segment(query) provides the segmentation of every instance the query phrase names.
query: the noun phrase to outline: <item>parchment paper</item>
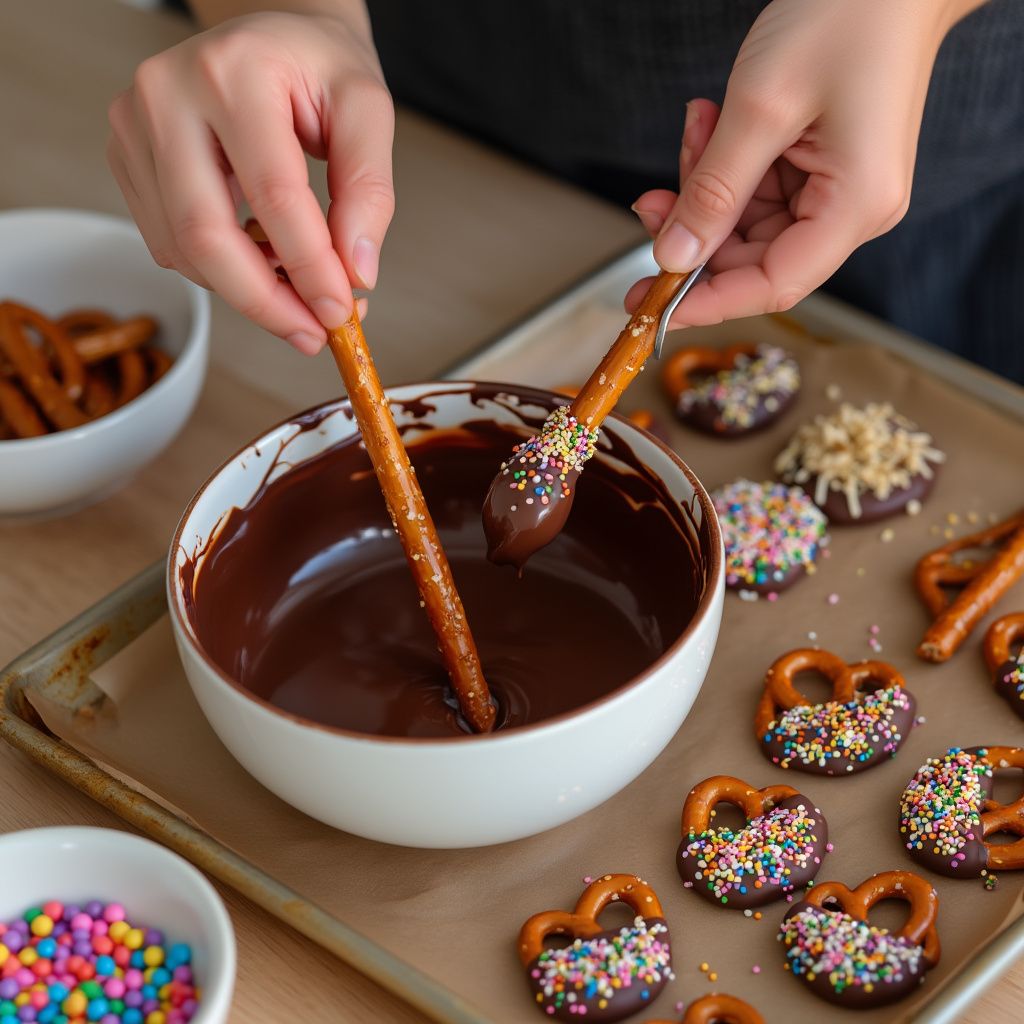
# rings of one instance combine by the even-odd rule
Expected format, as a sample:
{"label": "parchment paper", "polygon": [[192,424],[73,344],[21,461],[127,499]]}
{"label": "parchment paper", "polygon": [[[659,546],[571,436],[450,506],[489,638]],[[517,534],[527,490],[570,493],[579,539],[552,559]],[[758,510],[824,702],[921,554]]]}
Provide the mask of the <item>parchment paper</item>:
{"label": "parchment paper", "polygon": [[[658,891],[672,929],[676,978],[652,1009],[650,1017],[678,1017],[675,1007],[714,988],[746,998],[771,1019],[795,1023],[843,1018],[782,970],[783,950],[774,937],[786,903],[768,905],[759,921],[714,906],[682,888],[674,866],[682,802],[691,785],[714,773],[736,774],[756,786],[788,782],[816,802],[827,817],[835,847],[817,878],[855,885],[878,870],[913,866],[900,843],[896,822],[898,797],[923,760],[953,745],[1024,743],[1024,725],[994,693],[980,657],[981,628],[945,666],[925,665],[912,653],[928,619],[911,586],[911,566],[951,528],[958,536],[1024,505],[1024,427],[870,346],[831,346],[796,336],[762,319],[689,334],[689,342],[779,338],[800,357],[805,387],[795,409],[770,431],[736,443],[707,439],[675,425],[652,362],[626,398],[625,407],[648,406],[673,425],[673,443],[710,488],[740,475],[768,479],[773,457],[800,421],[835,404],[825,393],[831,384],[852,402],[887,399],[931,432],[950,459],[922,513],[877,525],[834,530],[828,560],[776,602],[747,603],[729,594],[719,647],[698,702],[670,746],[638,780],[603,806],[553,832],[502,847],[456,852],[417,851],[376,844],[333,831],[283,804],[247,776],[216,739],[194,701],[174,651],[166,618],[96,674],[96,682],[110,694],[113,708],[89,721],[74,721],[61,709],[39,700],[48,725],[66,740],[161,798],[208,832],[386,948],[452,987],[497,1022],[538,1020],[513,945],[522,920],[538,910],[573,906],[586,876],[618,871],[639,873]],[[779,653],[814,641],[848,660],[879,656],[902,670],[927,722],[914,730],[896,759],[856,777],[829,779],[778,769],[761,756],[751,726],[764,671]],[[864,1022],[902,1019],[926,1000],[981,944],[1021,912],[1022,876],[1002,874],[993,893],[976,880],[931,879],[940,891],[942,962],[915,996],[892,1008],[859,1015]],[[620,311],[595,309],[574,321],[566,337],[555,336],[478,376],[550,385],[580,381],[622,325]],[[997,613],[1024,608],[1024,586],[1019,585],[997,606]],[[881,655],[868,647],[869,627],[880,626]],[[713,986],[697,966],[704,960],[719,977]],[[594,750],[594,757],[614,757],[614,750]],[[548,364],[558,352],[557,376]]]}

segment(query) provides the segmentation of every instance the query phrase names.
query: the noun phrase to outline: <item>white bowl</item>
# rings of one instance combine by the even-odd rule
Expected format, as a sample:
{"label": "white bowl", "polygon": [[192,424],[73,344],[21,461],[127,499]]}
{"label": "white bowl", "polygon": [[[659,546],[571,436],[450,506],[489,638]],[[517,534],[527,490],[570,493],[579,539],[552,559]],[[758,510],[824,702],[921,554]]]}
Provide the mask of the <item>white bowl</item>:
{"label": "white bowl", "polygon": [[135,225],[129,220],[85,211],[56,209],[26,209],[0,212],[0,299],[12,299],[56,317],[74,307],[99,307],[120,316],[151,314],[160,324],[159,343],[175,360],[168,372],[138,398],[110,414],[80,427],[36,438],[0,440],[0,515],[61,514],[103,497],[161,452],[185,425],[201,390],[207,361],[209,333],[209,298],[206,292],[176,273],[156,267]]}
{"label": "white bowl", "polygon": [[[703,682],[717,640],[724,595],[722,541],[712,503],[692,472],[663,444],[617,417],[604,426],[662,479],[673,499],[691,507],[698,528],[708,523],[701,552],[706,569],[706,584],[693,620],[656,663],[617,691],[570,714],[489,736],[434,739],[377,737],[312,723],[261,700],[224,673],[204,652],[189,617],[180,567],[206,544],[229,509],[246,505],[260,487],[268,459],[257,454],[287,450],[287,466],[278,464],[270,479],[354,434],[356,428],[343,401],[316,410],[317,430],[301,430],[295,421],[278,425],[227,462],[197,493],[183,516],[172,543],[167,573],[172,627],[187,676],[204,713],[227,748],[254,777],[288,803],[333,826],[368,838],[409,846],[443,848],[480,846],[518,839],[557,826],[593,808],[623,788],[654,760],[682,724]],[[420,425],[451,427],[482,418],[522,426],[510,403],[540,419],[565,399],[549,393],[505,385],[451,383],[410,385],[389,390],[393,413],[414,441]],[[425,417],[417,399],[430,395]]]}
{"label": "white bowl", "polygon": [[228,1019],[236,969],[236,946],[230,919],[219,896],[202,874],[181,857],[150,840],[113,829],[78,827],[52,827],[15,832],[0,837],[0,920],[6,921],[47,900],[81,904],[93,899],[124,904],[129,920],[164,932],[168,942],[187,942],[193,950],[192,967],[203,996],[192,1024],[222,1024]]}

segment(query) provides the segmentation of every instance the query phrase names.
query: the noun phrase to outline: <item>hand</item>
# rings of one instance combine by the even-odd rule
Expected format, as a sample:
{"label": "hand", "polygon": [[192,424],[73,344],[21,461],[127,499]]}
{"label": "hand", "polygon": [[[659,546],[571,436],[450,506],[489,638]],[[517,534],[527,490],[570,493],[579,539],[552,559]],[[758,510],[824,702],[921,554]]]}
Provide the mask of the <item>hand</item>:
{"label": "hand", "polygon": [[[352,311],[352,287],[372,288],[376,282],[379,252],[394,209],[391,161],[394,114],[370,35],[368,20],[338,4],[331,14],[310,6],[308,13],[260,13],[232,19],[140,64],[131,88],[114,100],[109,113],[112,132],[108,153],[111,167],[155,261],[220,294],[238,311],[309,355],[323,348],[327,329],[342,325]],[[245,197],[292,282],[283,282],[239,225],[235,206]],[[326,221],[309,183],[303,151],[326,161],[331,204]]]}
{"label": "hand", "polygon": [[[672,326],[706,325],[740,317],[788,309],[831,276],[856,247],[896,226],[907,210],[923,108],[934,59],[947,30],[979,0],[773,0],[755,21],[737,56],[721,110],[708,99],[688,103],[680,159],[681,193],[657,190],[643,194],[632,207],[655,240],[654,255],[662,268],[683,273],[709,258],[712,276],[694,286],[673,317]],[[630,289],[625,307],[635,309],[650,282],[644,281]]]}

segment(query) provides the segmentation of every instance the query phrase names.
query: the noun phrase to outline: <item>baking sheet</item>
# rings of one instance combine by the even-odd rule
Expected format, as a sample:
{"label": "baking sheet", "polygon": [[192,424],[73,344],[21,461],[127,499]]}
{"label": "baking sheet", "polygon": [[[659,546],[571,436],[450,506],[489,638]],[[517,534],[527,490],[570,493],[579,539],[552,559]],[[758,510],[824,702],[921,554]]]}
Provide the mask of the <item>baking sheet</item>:
{"label": "baking sheet", "polygon": [[[730,594],[718,650],[702,694],[681,731],[651,768],[610,802],[552,833],[500,847],[473,851],[418,851],[385,846],[335,832],[283,804],[243,773],[206,725],[178,665],[166,618],[92,675],[108,699],[89,704],[89,714],[69,714],[65,703],[32,698],[51,729],[302,895],[464,997],[489,1022],[537,1020],[514,950],[521,920],[541,909],[573,906],[585,877],[612,871],[639,872],[658,891],[673,931],[676,977],[651,1012],[671,1017],[676,1006],[714,988],[748,998],[772,1020],[783,1008],[788,1023],[841,1017],[782,971],[783,951],[773,936],[785,904],[767,906],[760,922],[710,905],[682,888],[673,866],[682,801],[692,784],[718,771],[737,775],[756,785],[793,784],[823,809],[836,847],[818,877],[855,884],[877,870],[909,866],[894,823],[901,788],[925,758],[950,746],[1024,741],[1024,726],[992,692],[979,654],[980,631],[947,666],[927,666],[912,655],[927,619],[910,585],[910,570],[918,555],[943,540],[947,529],[958,534],[1019,507],[1024,426],[878,348],[824,345],[772,321],[758,320],[690,332],[687,341],[780,340],[799,355],[805,389],[794,411],[772,430],[741,442],[716,442],[675,427],[652,362],[628,395],[623,408],[648,407],[673,425],[673,443],[711,488],[738,475],[766,478],[774,455],[799,421],[833,406],[834,386],[851,401],[887,399],[933,432],[950,459],[921,516],[837,531],[820,571],[774,602],[747,603]],[[751,724],[764,669],[782,651],[815,641],[849,660],[874,656],[867,642],[871,625],[879,625],[882,656],[903,671],[926,719],[894,761],[854,778],[826,779],[778,770],[760,755]],[[621,327],[622,315],[612,302],[586,304],[527,343],[499,347],[490,360],[476,360],[474,376],[544,385],[578,382]],[[860,1017],[867,1021],[908,1019],[976,950],[1022,911],[1022,884],[1005,873],[994,893],[979,882],[939,879],[943,960],[914,999]],[[1024,588],[1019,584],[998,611],[1024,608]],[[697,967],[707,961],[718,976],[714,986]]]}

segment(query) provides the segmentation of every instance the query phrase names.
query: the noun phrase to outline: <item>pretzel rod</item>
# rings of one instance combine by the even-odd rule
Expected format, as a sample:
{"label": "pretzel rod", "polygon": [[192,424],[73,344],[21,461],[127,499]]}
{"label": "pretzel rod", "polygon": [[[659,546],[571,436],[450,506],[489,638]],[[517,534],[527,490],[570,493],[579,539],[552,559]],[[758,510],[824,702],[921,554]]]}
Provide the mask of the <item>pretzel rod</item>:
{"label": "pretzel rod", "polygon": [[989,542],[993,539],[1001,539],[1003,544],[966,584],[961,592],[940,612],[926,632],[917,650],[919,657],[932,662],[944,662],[952,656],[974,628],[1006,590],[1024,574],[1024,512],[1003,523],[974,536],[962,538],[926,556],[918,565],[915,577],[934,601],[935,579],[955,552]]}
{"label": "pretzel rod", "polygon": [[88,365],[127,351],[135,350],[144,345],[152,338],[156,331],[156,323],[151,317],[140,316],[119,323],[115,323],[74,336],[72,343],[75,351],[84,364]]}
{"label": "pretzel rod", "polygon": [[659,324],[666,308],[692,274],[660,272],[621,333],[569,406],[562,406],[550,415],[536,435],[514,448],[512,457],[503,463],[485,499],[483,516],[489,559],[497,564],[510,564],[520,570],[528,559],[557,536],[567,520],[575,494],[575,482],[595,450],[600,426],[654,350]]}
{"label": "pretzel rod", "polygon": [[660,271],[625,327],[571,404],[570,412],[589,429],[596,431],[617,403],[622,393],[642,369],[646,361],[653,352],[658,325],[665,308],[690,275]]}
{"label": "pretzel rod", "polygon": [[434,632],[463,717],[476,732],[488,732],[493,728],[495,713],[466,615],[432,519],[379,380],[359,319],[356,310],[341,328],[328,332],[328,341],[348,393],[349,400],[391,517]]}

